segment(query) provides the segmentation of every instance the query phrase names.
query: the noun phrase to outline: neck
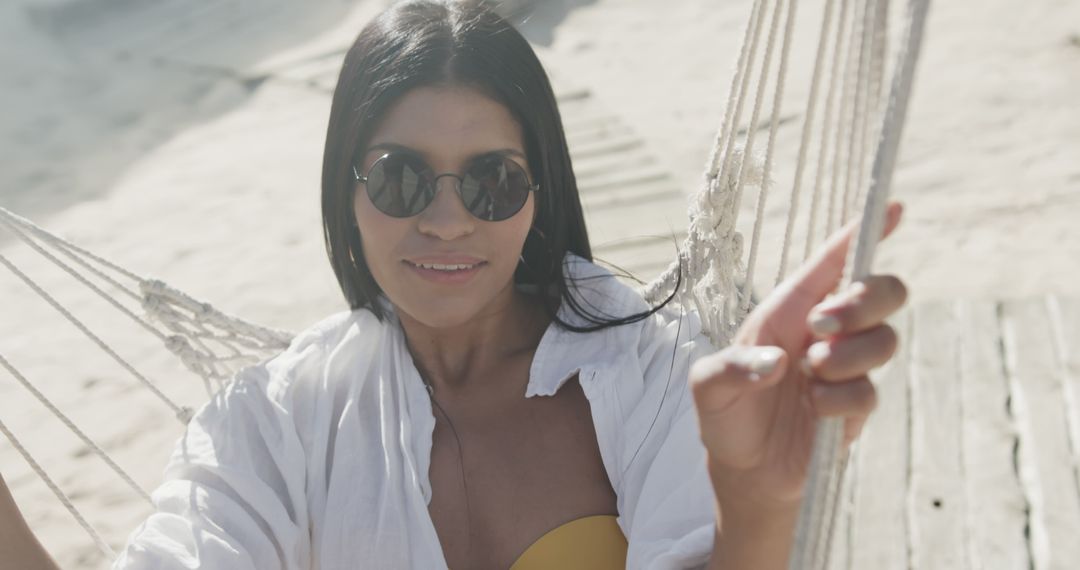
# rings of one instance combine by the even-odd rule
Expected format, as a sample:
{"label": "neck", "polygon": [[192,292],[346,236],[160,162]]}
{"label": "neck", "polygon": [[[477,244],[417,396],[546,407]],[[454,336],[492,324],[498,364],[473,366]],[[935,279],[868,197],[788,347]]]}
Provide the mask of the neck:
{"label": "neck", "polygon": [[540,300],[518,290],[512,284],[479,314],[465,322],[451,327],[431,327],[400,311],[399,317],[411,355],[424,381],[436,391],[465,391],[481,383],[501,380],[500,375],[485,373],[501,369],[509,361],[526,356],[530,359],[550,321],[544,311]]}

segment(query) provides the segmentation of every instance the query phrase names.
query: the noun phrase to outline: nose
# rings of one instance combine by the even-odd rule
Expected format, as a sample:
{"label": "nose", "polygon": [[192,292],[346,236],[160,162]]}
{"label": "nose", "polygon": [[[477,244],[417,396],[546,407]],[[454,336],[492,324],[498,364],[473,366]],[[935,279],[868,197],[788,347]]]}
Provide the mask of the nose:
{"label": "nose", "polygon": [[418,217],[418,229],[421,233],[432,236],[444,241],[448,241],[468,235],[474,231],[476,219],[466,209],[460,197],[458,187],[460,180],[453,176],[441,176],[435,180],[436,187],[434,199]]}

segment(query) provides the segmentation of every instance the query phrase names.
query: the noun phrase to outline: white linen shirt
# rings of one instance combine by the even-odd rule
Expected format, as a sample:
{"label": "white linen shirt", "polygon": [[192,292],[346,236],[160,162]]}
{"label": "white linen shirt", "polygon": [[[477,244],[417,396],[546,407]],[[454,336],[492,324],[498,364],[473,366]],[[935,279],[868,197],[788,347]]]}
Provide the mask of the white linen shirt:
{"label": "white linen shirt", "polygon": [[[400,324],[392,313],[381,322],[367,309],[333,315],[297,336],[284,353],[240,372],[233,383],[207,403],[191,421],[166,467],[164,483],[152,494],[156,511],[133,532],[113,568],[117,570],[168,569],[248,570],[445,569],[447,565],[427,507],[432,494],[428,476],[434,419],[430,398],[408,351]],[[715,533],[714,499],[687,380],[690,363],[714,349],[703,334],[696,314],[672,306],[638,322],[589,333],[573,333],[551,323],[535,351],[525,397],[550,396],[576,374],[590,405],[603,464],[617,497],[618,523],[628,541],[627,569],[667,569],[701,567],[708,561]],[[622,317],[648,308],[639,294],[590,261],[568,254],[564,264],[575,298],[594,311]],[[558,315],[569,322],[583,324],[563,303]]]}

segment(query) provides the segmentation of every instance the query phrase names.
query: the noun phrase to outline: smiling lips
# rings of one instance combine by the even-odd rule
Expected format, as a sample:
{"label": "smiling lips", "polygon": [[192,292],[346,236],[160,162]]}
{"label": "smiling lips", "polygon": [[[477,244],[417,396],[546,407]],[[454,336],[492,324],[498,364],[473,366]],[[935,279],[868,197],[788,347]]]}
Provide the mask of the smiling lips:
{"label": "smiling lips", "polygon": [[487,262],[481,259],[469,256],[453,255],[455,256],[437,256],[421,257],[403,260],[404,263],[421,277],[427,280],[439,283],[463,283],[470,280]]}

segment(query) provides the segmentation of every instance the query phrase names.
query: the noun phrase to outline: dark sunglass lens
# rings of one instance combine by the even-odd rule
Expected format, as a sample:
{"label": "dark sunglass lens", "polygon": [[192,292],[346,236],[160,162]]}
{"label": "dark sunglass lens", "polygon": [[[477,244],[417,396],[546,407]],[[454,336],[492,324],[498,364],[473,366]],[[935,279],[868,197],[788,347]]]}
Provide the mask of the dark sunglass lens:
{"label": "dark sunglass lens", "polygon": [[462,198],[469,211],[479,218],[488,221],[497,221],[506,219],[517,213],[524,205],[528,198],[529,184],[525,171],[515,162],[508,158],[495,156],[479,160],[471,166],[462,184]]}
{"label": "dark sunglass lens", "polygon": [[433,200],[433,188],[424,164],[416,158],[399,154],[389,154],[379,159],[373,166],[368,176],[367,187],[368,194],[373,204],[385,214],[396,217],[410,217],[419,213]]}

